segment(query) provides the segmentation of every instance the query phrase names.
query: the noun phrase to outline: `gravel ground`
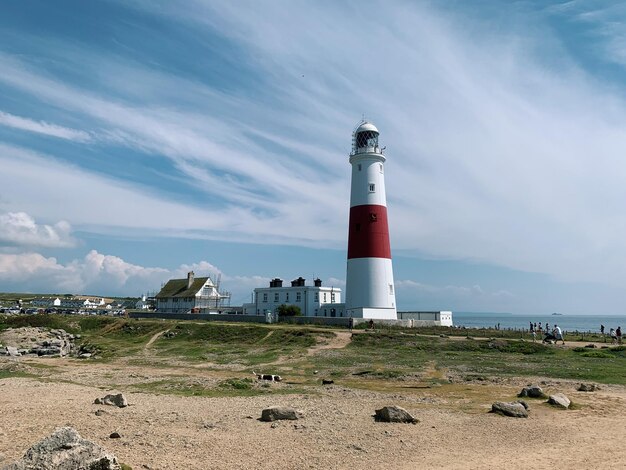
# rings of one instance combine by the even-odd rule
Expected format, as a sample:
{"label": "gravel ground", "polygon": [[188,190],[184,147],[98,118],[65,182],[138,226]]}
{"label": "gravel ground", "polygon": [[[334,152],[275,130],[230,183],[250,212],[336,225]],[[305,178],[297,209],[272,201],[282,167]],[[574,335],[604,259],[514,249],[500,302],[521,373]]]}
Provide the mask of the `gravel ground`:
{"label": "gravel ground", "polygon": [[[47,380],[15,377],[0,380],[0,467],[20,458],[29,447],[61,426],[72,426],[85,438],[95,441],[134,469],[281,469],[322,468],[326,469],[503,468],[625,468],[626,462],[625,437],[626,387],[609,386],[592,393],[576,392],[574,382],[549,382],[543,386],[548,393],[563,392],[577,404],[576,409],[564,411],[554,409],[539,401],[529,399],[531,410],[529,419],[506,418],[488,413],[491,403],[498,400],[511,401],[528,379],[480,383],[451,384],[429,389],[405,387],[387,393],[352,389],[339,385],[311,387],[310,393],[229,398],[189,397],[131,392],[119,384],[156,380],[181,372],[176,370],[107,365],[64,359],[45,359],[13,360],[0,357],[0,368],[23,370],[45,363],[59,368]],[[421,421],[416,425],[373,422],[374,409],[393,404],[402,406]],[[262,409],[274,405],[291,406],[303,413],[300,420],[269,423],[259,421]],[[124,392],[130,404],[126,409],[93,404],[94,399],[112,392]],[[204,381],[221,379],[216,371],[202,373]],[[107,390],[106,382],[118,384],[122,390]],[[114,430],[122,434],[120,439],[108,438]],[[94,413],[102,408],[107,412],[99,417]],[[283,383],[271,387],[290,387]]]}

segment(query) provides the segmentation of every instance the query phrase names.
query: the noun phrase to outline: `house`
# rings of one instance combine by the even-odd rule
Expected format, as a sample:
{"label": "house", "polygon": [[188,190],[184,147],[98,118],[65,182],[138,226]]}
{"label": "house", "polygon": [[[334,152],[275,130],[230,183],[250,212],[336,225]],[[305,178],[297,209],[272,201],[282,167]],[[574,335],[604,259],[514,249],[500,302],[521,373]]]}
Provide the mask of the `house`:
{"label": "house", "polygon": [[254,289],[254,302],[243,305],[244,314],[251,315],[264,315],[270,312],[275,314],[279,305],[293,305],[299,307],[303,316],[341,317],[345,316],[345,304],[341,303],[341,289],[333,287],[323,287],[321,279],[314,279],[314,286],[307,286],[304,278],[300,277],[290,282],[291,286],[283,286],[283,280],[279,278],[271,279],[269,287]]}
{"label": "house", "polygon": [[39,299],[35,299],[30,302],[31,306],[36,307],[57,307],[61,305],[61,300],[58,298],[41,298]]}
{"label": "house", "polygon": [[169,280],[155,297],[157,312],[181,313],[194,312],[192,313],[218,312],[230,298],[230,294],[226,293],[220,293],[217,286],[213,282],[210,277],[200,277],[196,278],[192,270],[188,275],[186,279],[175,279]]}

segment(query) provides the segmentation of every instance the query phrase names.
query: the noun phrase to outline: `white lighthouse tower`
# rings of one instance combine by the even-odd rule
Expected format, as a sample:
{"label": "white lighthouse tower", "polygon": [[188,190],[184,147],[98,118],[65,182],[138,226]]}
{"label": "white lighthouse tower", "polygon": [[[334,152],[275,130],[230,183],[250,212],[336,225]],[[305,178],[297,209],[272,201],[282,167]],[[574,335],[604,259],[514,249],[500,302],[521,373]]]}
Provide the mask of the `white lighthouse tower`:
{"label": "white lighthouse tower", "polygon": [[384,176],[384,164],[386,159],[378,142],[379,130],[371,123],[364,121],[353,131],[352,148],[349,160],[352,168],[346,288],[346,315],[358,318],[385,319],[397,319],[396,305],[388,225]]}

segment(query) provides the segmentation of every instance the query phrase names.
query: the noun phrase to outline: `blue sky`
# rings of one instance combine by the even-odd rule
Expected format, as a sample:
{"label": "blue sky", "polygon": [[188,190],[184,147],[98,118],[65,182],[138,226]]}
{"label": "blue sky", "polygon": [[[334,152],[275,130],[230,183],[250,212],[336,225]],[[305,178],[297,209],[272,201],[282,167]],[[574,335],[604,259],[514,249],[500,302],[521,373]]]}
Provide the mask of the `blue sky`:
{"label": "blue sky", "polygon": [[187,273],[221,275],[222,287],[232,292],[234,305],[247,301],[253,288],[267,285],[270,278],[322,277],[324,284],[344,288],[350,168],[348,162],[351,132],[363,114],[377,125],[387,149],[386,181],[398,308],[544,313],[623,313],[626,302],[626,159],[626,7],[619,2],[463,1],[254,2],[164,1],[25,1],[4,3],[0,21],[0,290],[135,295],[158,289],[164,280]]}

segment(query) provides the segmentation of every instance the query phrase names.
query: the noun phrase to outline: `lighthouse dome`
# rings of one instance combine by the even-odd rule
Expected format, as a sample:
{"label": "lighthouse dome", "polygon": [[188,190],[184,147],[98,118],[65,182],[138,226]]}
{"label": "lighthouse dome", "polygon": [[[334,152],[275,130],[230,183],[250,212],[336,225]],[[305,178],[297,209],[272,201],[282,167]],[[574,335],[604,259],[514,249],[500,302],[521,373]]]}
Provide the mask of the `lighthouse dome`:
{"label": "lighthouse dome", "polygon": [[377,153],[382,154],[382,151],[379,146],[378,141],[379,132],[375,125],[367,121],[362,121],[356,128],[353,133],[352,144],[352,155],[363,153]]}
{"label": "lighthouse dome", "polygon": [[365,131],[372,131],[378,133],[380,133],[379,132],[375,125],[369,122],[365,121],[364,121],[354,130],[355,134],[358,133]]}

